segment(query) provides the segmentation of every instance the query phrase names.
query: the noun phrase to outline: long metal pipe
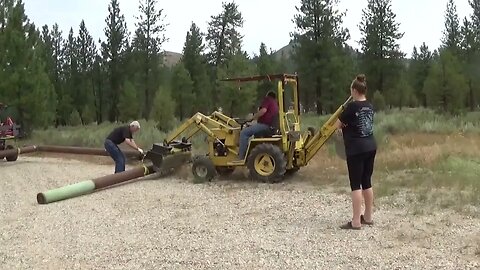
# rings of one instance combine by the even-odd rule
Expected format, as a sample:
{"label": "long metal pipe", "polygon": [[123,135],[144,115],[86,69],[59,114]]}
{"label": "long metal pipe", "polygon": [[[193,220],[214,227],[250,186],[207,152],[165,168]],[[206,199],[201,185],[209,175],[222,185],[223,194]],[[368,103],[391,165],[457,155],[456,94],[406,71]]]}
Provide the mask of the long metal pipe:
{"label": "long metal pipe", "polygon": [[38,151],[38,147],[36,146],[27,146],[25,147],[0,151],[0,159],[7,157],[16,156],[23,154],[30,153]]}
{"label": "long metal pipe", "polygon": [[[95,155],[104,156],[109,156],[108,152],[103,148],[76,147],[66,146],[65,146],[40,145],[42,146],[38,146],[38,151],[41,152],[49,152],[58,153],[75,154]],[[141,155],[138,151],[134,150],[122,150],[122,151],[126,156],[139,157]]]}
{"label": "long metal pipe", "polygon": [[130,170],[115,174],[113,174],[90,180],[83,181],[78,183],[69,185],[37,194],[37,202],[40,204],[46,204],[71,198],[83,195],[94,192],[96,190],[100,189],[117,184],[137,178],[146,176],[155,172],[152,165],[143,165]]}
{"label": "long metal pipe", "polygon": [[[105,156],[109,156],[108,152],[102,148],[94,148],[74,147],[60,146],[42,145],[38,146],[32,145],[34,146],[27,146],[25,147],[0,151],[0,158],[8,157],[23,154],[35,152],[49,152],[56,153],[77,154],[92,155]],[[129,157],[141,158],[142,156],[138,151],[132,150],[121,150],[125,155]]]}

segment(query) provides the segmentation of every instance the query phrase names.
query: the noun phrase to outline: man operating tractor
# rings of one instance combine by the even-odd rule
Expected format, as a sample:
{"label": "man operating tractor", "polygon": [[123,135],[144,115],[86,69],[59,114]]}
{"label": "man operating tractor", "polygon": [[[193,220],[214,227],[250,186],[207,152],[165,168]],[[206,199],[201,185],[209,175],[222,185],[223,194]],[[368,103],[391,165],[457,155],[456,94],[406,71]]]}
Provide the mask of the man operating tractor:
{"label": "man operating tractor", "polygon": [[269,91],[263,100],[258,112],[254,114],[252,118],[248,120],[250,121],[257,120],[257,123],[243,129],[240,134],[239,151],[239,162],[243,161],[245,157],[248,144],[250,137],[260,134],[268,133],[274,125],[274,122],[279,112],[279,107],[276,99],[276,95],[274,91]]}
{"label": "man operating tractor", "polygon": [[104,146],[106,150],[110,155],[115,162],[115,173],[119,173],[125,171],[125,157],[118,145],[124,142],[132,148],[139,151],[142,154],[144,154],[143,150],[137,146],[133,138],[134,133],[140,130],[140,125],[138,121],[133,121],[127,126],[121,126],[114,129],[108,136],[105,141]]}

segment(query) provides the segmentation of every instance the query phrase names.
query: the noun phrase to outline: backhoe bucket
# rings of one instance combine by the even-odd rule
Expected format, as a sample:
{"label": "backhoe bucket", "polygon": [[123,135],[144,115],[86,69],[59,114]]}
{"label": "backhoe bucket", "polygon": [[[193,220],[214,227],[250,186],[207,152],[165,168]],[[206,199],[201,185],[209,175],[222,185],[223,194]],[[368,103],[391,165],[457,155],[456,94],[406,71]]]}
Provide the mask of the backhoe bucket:
{"label": "backhoe bucket", "polygon": [[144,159],[150,160],[152,162],[154,171],[157,172],[165,172],[170,171],[179,167],[187,163],[191,160],[191,144],[183,142],[174,142],[169,145],[154,144],[151,150],[148,151]]}

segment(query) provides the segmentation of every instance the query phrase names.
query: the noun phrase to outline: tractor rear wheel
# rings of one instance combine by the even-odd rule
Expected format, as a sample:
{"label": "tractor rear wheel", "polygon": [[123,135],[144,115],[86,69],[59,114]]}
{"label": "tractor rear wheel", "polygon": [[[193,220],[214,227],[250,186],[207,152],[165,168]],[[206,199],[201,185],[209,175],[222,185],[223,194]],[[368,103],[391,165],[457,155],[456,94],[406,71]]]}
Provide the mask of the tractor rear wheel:
{"label": "tractor rear wheel", "polygon": [[206,182],[206,181],[210,181],[214,178],[216,174],[216,170],[214,165],[210,158],[207,156],[196,156],[193,160],[192,168],[192,172],[195,179],[194,181],[197,183]]}
{"label": "tractor rear wheel", "polygon": [[247,167],[252,178],[265,182],[272,183],[279,182],[283,177],[286,171],[286,166],[287,162],[285,158],[284,154],[279,147],[273,144],[263,143],[254,147],[250,153],[247,160]]}

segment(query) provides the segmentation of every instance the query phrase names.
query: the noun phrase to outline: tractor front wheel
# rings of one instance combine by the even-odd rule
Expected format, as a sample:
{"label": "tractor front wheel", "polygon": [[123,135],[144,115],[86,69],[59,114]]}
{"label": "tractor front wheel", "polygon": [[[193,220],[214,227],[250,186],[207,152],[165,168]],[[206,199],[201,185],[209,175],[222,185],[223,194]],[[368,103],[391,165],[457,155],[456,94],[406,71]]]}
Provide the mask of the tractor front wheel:
{"label": "tractor front wheel", "polygon": [[193,175],[196,183],[207,182],[205,181],[210,181],[214,178],[216,174],[216,170],[214,165],[210,158],[207,156],[198,156],[193,159],[192,170]]}
{"label": "tractor front wheel", "polygon": [[251,177],[257,180],[264,182],[272,183],[279,182],[283,177],[286,171],[286,165],[287,163],[283,153],[279,147],[273,144],[263,143],[254,147],[248,157],[247,162],[247,167],[249,171]]}

